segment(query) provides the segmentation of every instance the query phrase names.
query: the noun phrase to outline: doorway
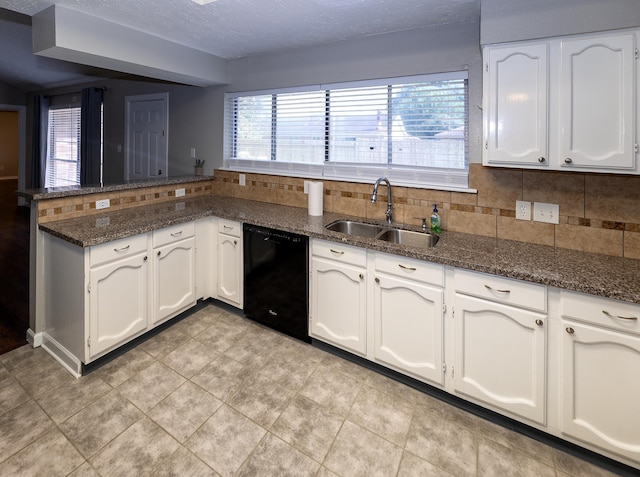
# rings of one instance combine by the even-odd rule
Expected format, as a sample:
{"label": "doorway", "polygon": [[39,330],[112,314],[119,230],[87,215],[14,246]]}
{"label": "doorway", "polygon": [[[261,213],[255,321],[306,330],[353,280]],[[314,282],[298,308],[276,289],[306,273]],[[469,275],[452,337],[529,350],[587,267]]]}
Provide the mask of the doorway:
{"label": "doorway", "polygon": [[140,180],[163,177],[167,175],[168,163],[168,93],[158,93],[145,95],[129,96],[125,97],[126,109],[126,144],[125,179],[130,180]]}

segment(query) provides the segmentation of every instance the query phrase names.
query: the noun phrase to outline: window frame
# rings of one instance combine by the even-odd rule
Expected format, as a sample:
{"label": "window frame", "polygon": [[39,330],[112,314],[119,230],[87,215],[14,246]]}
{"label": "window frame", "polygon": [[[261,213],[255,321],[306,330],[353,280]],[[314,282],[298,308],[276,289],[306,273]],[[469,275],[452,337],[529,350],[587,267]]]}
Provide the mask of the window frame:
{"label": "window frame", "polygon": [[[224,160],[223,169],[246,172],[293,176],[315,179],[342,180],[341,181],[370,183],[383,176],[388,177],[394,184],[420,188],[460,191],[469,191],[469,86],[468,81],[469,75],[467,70],[458,70],[450,72],[359,81],[312,85],[298,87],[225,93],[224,150]],[[290,93],[322,91],[375,86],[389,86],[452,80],[465,80],[465,96],[464,169],[422,166],[406,166],[395,164],[382,164],[337,162],[325,160],[322,164],[315,164],[258,159],[240,159],[232,156],[236,144],[234,127],[238,118],[233,106],[236,98],[246,96],[275,95]]]}

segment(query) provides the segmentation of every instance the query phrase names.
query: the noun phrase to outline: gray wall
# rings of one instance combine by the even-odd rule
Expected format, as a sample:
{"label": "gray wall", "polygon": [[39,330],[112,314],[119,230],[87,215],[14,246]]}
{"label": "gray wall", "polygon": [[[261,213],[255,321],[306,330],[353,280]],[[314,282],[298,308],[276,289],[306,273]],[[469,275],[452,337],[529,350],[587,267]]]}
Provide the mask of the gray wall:
{"label": "gray wall", "polygon": [[481,45],[487,44],[591,32],[634,27],[640,26],[640,0],[481,0]]}
{"label": "gray wall", "polygon": [[5,83],[0,82],[0,104],[13,105],[19,105],[23,106],[27,104],[27,94],[23,91],[20,90]]}

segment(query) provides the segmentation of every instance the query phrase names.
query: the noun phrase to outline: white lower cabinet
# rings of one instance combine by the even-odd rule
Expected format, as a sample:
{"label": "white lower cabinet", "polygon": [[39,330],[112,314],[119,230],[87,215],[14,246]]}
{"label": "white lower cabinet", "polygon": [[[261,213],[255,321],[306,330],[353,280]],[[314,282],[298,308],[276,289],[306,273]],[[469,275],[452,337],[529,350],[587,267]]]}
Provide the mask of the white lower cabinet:
{"label": "white lower cabinet", "polygon": [[402,372],[420,380],[444,385],[443,354],[443,328],[444,315],[443,266],[381,253],[376,253],[375,260],[374,294],[372,304],[374,335],[373,357],[375,361]]}
{"label": "white lower cabinet", "polygon": [[218,219],[217,248],[217,298],[240,309],[243,307],[243,256],[242,233],[242,223],[231,221],[224,219]]}
{"label": "white lower cabinet", "polygon": [[310,335],[321,340],[361,356],[365,356],[367,352],[366,317],[366,251],[355,247],[317,240],[313,240],[311,248],[310,273]]}
{"label": "white lower cabinet", "polygon": [[562,292],[561,297],[561,380],[561,430],[564,435],[595,446],[638,463],[640,459],[640,306],[572,292]]}
{"label": "white lower cabinet", "polygon": [[109,263],[90,268],[89,277],[89,290],[88,297],[89,301],[87,351],[88,357],[92,359],[101,355],[134,337],[147,329],[148,321],[149,279],[149,262],[146,249],[145,251]]}
{"label": "white lower cabinet", "polygon": [[188,222],[153,232],[153,272],[154,298],[153,323],[157,324],[195,305],[196,297],[195,230],[195,222]]}
{"label": "white lower cabinet", "polygon": [[[455,392],[486,404],[540,424],[545,424],[546,379],[546,287],[469,271],[455,270],[454,335],[455,348],[452,374]],[[539,310],[532,311],[525,307]]]}

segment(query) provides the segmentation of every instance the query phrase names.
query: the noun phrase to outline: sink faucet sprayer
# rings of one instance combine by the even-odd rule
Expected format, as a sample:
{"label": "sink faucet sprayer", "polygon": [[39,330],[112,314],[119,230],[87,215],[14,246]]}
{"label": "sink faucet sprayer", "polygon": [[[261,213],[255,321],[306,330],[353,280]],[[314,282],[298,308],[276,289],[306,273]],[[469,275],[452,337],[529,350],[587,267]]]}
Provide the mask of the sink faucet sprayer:
{"label": "sink faucet sprayer", "polygon": [[371,198],[371,202],[375,203],[377,199],[377,190],[380,183],[384,181],[387,185],[388,199],[387,209],[385,213],[387,223],[392,223],[392,211],[393,207],[392,198],[392,192],[391,185],[389,181],[386,177],[382,177],[377,179],[373,187],[373,190]]}

